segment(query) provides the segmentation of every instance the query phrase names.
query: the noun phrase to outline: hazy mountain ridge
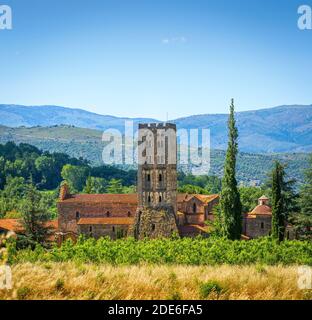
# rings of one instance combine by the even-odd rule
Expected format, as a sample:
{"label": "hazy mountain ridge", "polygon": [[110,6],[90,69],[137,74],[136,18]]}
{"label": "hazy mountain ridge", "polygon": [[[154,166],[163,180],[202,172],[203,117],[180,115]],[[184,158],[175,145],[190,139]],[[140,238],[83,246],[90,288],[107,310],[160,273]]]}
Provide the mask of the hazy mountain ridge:
{"label": "hazy mountain ridge", "polygon": [[[287,152],[312,152],[312,105],[308,106],[292,105],[252,111],[239,112],[236,114],[239,133],[239,142],[240,150],[245,152],[262,153]],[[88,129],[105,130],[109,128],[117,129],[123,132],[125,120],[130,120],[130,118],[123,118],[106,115],[101,115],[80,109],[76,109],[54,106],[37,106],[31,107],[15,105],[0,105],[0,124],[10,127],[15,127],[24,126],[28,127],[35,126],[48,126],[66,124]],[[177,119],[170,121],[177,124],[178,128],[183,128],[187,129],[196,128],[209,128],[211,132],[211,140],[212,148],[224,150],[227,144],[227,120],[228,116],[225,114],[206,114],[202,115],[196,115]],[[133,118],[135,124],[142,122],[156,122],[159,120],[146,118]]]}

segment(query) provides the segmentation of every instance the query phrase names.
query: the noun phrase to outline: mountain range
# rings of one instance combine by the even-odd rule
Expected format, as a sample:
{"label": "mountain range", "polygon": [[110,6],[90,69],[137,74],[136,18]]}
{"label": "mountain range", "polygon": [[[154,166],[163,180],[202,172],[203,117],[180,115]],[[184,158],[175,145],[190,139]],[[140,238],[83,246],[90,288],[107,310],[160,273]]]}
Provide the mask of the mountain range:
{"label": "mountain range", "polygon": [[[290,105],[252,111],[237,112],[236,116],[239,133],[239,148],[241,152],[264,153],[283,153],[312,152],[312,105]],[[103,131],[110,128],[118,129],[123,132],[125,120],[133,120],[135,125],[140,122],[160,122],[156,119],[144,118],[125,118],[108,115],[102,115],[83,110],[56,106],[36,106],[6,105],[2,104],[0,107],[0,125],[8,127],[31,127],[40,126],[45,127],[64,124],[78,127]],[[202,114],[171,120],[169,121],[177,124],[178,129],[184,128],[188,130],[194,128],[199,129],[206,128],[210,129],[211,135],[211,147],[214,149],[225,150],[227,145],[227,123],[228,115],[224,114]]]}

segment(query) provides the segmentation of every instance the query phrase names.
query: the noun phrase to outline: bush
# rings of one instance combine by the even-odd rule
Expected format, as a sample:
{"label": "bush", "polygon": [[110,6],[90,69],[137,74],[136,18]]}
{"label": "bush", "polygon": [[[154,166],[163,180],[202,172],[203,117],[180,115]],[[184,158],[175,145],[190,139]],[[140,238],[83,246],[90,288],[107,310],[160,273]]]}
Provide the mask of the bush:
{"label": "bush", "polygon": [[55,287],[56,291],[60,291],[64,289],[64,280],[62,279],[58,279],[55,284]]}
{"label": "bush", "polygon": [[30,294],[32,290],[28,287],[22,287],[17,289],[17,299],[20,300],[26,300]]}
{"label": "bush", "polygon": [[195,265],[219,265],[223,264],[234,265],[249,265],[253,264],[262,265],[308,265],[312,266],[312,242],[304,241],[286,241],[279,243],[269,238],[264,238],[248,241],[233,241],[224,239],[212,238],[203,238],[199,237],[194,239],[190,238],[174,239],[149,239],[137,241],[132,238],[120,239],[114,241],[107,238],[102,238],[98,240],[80,238],[75,245],[69,240],[63,243],[61,247],[55,246],[49,250],[37,245],[35,249],[10,250],[9,259],[9,263],[30,262],[61,262],[72,261],[78,263],[106,263],[116,265],[130,265],[142,263],[153,264],[172,264]]}
{"label": "bush", "polygon": [[200,294],[201,298],[205,299],[206,298],[212,293],[214,293],[218,295],[222,293],[223,292],[223,288],[222,287],[218,282],[214,281],[208,281],[210,282],[202,283],[200,286]]}

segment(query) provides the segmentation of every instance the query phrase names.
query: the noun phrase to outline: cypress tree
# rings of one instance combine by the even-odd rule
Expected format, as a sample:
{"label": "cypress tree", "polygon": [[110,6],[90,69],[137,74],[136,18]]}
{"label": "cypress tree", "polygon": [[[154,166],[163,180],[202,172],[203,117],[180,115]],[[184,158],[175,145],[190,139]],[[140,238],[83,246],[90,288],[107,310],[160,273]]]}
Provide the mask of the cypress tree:
{"label": "cypress tree", "polygon": [[224,169],[224,175],[222,181],[222,189],[221,193],[220,206],[221,232],[224,237],[234,240],[236,239],[240,239],[242,231],[242,206],[236,180],[236,161],[238,150],[238,130],[237,130],[234,112],[234,101],[232,98],[230,109],[230,113],[228,123],[228,135],[229,139]]}
{"label": "cypress tree", "polygon": [[311,155],[308,168],[305,172],[305,182],[303,186],[300,191],[300,204],[301,214],[297,216],[296,227],[300,239],[312,239],[312,155]]}
{"label": "cypress tree", "polygon": [[272,237],[280,241],[284,240],[285,226],[285,214],[284,210],[285,206],[285,200],[283,194],[284,178],[285,174],[284,167],[276,160],[274,168],[272,172]]}

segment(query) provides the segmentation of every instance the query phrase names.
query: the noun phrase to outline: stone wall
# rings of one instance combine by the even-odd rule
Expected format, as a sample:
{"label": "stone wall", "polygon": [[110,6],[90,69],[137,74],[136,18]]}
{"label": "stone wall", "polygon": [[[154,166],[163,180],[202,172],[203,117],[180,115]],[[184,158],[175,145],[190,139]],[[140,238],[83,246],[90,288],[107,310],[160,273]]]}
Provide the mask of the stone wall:
{"label": "stone wall", "polygon": [[271,231],[271,225],[272,217],[267,215],[258,215],[254,216],[248,215],[250,216],[245,217],[243,221],[244,225],[245,234],[249,237],[254,239],[260,237],[269,235]]}
{"label": "stone wall", "polygon": [[152,238],[156,238],[169,237],[174,233],[178,235],[178,231],[175,213],[174,208],[161,206],[162,207],[148,208],[142,208],[138,210],[136,216],[134,225],[132,230],[133,234],[136,239]]}
{"label": "stone wall", "polygon": [[78,228],[77,223],[80,218],[113,217],[134,217],[136,213],[137,207],[136,205],[126,204],[121,203],[119,204],[92,203],[86,203],[58,202],[57,206],[59,215],[58,216],[59,231],[64,232],[69,232],[78,233]]}
{"label": "stone wall", "polygon": [[102,237],[107,237],[107,236],[114,240],[120,238],[127,236],[129,227],[128,225],[102,225],[98,224],[100,225],[79,225],[78,228],[79,234],[83,234],[87,236],[88,237],[92,237],[96,239],[98,239]]}

